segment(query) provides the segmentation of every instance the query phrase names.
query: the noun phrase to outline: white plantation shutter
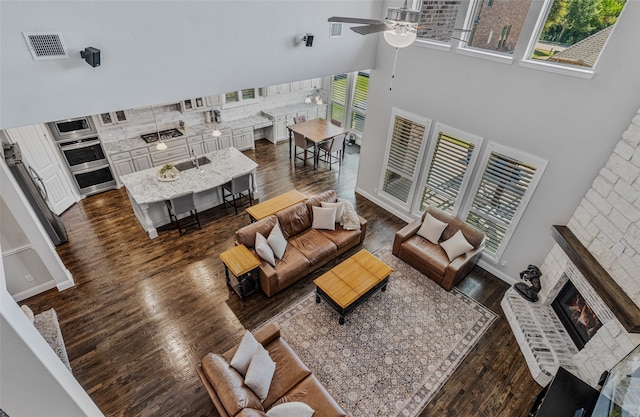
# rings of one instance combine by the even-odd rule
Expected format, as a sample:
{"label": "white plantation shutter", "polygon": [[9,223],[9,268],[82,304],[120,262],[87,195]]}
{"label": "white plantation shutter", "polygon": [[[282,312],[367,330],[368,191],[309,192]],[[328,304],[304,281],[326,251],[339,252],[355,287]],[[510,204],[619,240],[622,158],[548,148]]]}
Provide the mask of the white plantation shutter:
{"label": "white plantation shutter", "polygon": [[366,72],[358,72],[356,77],[352,101],[350,121],[350,128],[359,132],[363,132],[365,119],[367,102],[369,79],[369,74]]}
{"label": "white plantation shutter", "polygon": [[347,74],[339,74],[333,76],[331,80],[332,89],[331,90],[330,117],[331,121],[339,122],[341,126],[344,122],[344,114],[346,102],[347,86]]}
{"label": "white plantation shutter", "polygon": [[417,181],[417,171],[422,159],[426,142],[426,134],[431,126],[429,120],[394,109],[392,115],[392,125],[385,163],[385,173],[382,179],[381,189],[382,193],[386,194],[405,206],[410,207],[410,198],[413,194]]}
{"label": "white plantation shutter", "polygon": [[482,174],[476,184],[475,195],[468,210],[466,221],[482,230],[486,236],[486,250],[497,257],[501,255],[507,242],[534,190],[547,163],[532,156],[509,154],[509,149],[493,144],[493,149],[488,153]]}
{"label": "white plantation shutter", "polygon": [[479,149],[482,143],[482,138],[458,130],[438,123],[431,138],[430,159],[427,163],[428,169],[419,201],[418,211],[423,212],[428,204],[450,213],[455,213],[465,193],[473,167],[477,159]]}

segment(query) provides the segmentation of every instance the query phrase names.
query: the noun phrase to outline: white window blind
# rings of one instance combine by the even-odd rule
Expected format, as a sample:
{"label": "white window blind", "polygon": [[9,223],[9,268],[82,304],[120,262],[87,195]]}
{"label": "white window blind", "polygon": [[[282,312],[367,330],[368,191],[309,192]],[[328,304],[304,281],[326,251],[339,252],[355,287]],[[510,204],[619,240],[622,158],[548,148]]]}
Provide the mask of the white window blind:
{"label": "white window blind", "polygon": [[350,120],[350,129],[352,129],[362,133],[364,128],[366,112],[367,101],[369,81],[369,73],[365,72],[358,72],[356,77],[352,102]]}
{"label": "white window blind", "polygon": [[256,99],[256,90],[255,88],[251,88],[249,89],[245,89],[241,90],[242,101],[243,100]]}
{"label": "white window blind", "polygon": [[225,102],[227,103],[238,102],[239,100],[238,92],[236,91],[228,93],[225,94]]}
{"label": "white window blind", "polygon": [[343,125],[344,121],[347,89],[347,74],[339,74],[333,76],[331,80],[331,87],[330,120]]}
{"label": "white window blind", "polygon": [[417,171],[423,155],[426,142],[425,138],[430,126],[430,121],[417,116],[402,112],[394,109],[392,116],[393,121],[390,134],[390,138],[385,163],[385,173],[382,179],[381,191],[409,208],[411,203],[410,198],[413,194],[417,181]]}
{"label": "white window blind", "polygon": [[546,165],[546,161],[530,158],[526,161],[516,155],[508,155],[504,150],[494,149],[489,152],[481,177],[477,180],[475,195],[469,207],[466,220],[483,231],[486,236],[486,250],[496,257],[500,256],[510,236],[533,192]]}
{"label": "white window blind", "polygon": [[428,169],[419,201],[418,211],[423,212],[428,204],[450,213],[456,213],[466,189],[477,158],[477,154],[482,142],[481,138],[438,123],[432,135],[430,150],[430,159],[427,163]]}

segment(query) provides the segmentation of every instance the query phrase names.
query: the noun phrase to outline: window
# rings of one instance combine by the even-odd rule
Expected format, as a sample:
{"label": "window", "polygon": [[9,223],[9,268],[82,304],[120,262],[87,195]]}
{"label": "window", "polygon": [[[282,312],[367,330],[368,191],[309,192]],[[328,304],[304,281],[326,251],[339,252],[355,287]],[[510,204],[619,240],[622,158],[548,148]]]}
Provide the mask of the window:
{"label": "window", "polygon": [[349,129],[351,129],[361,133],[363,132],[365,119],[367,102],[369,79],[369,72],[358,72],[356,77],[351,107]]}
{"label": "window", "polygon": [[[476,0],[470,6],[465,27],[471,30],[466,39],[466,45],[461,49],[473,49],[506,55],[512,55],[520,35],[532,0]],[[497,42],[491,42],[495,32],[496,37],[500,34]]]}
{"label": "window", "polygon": [[438,30],[437,27],[450,28],[455,27],[455,25],[459,9],[460,0],[421,0],[421,7],[422,14],[420,24],[418,28],[417,35],[417,40],[435,41],[439,42],[450,43],[452,35],[452,32],[448,30]]}
{"label": "window", "polygon": [[361,139],[365,120],[368,94],[369,78],[369,71],[361,71],[359,72],[349,73],[336,75],[331,78],[331,90],[329,114],[332,122],[341,126],[346,126],[352,131]]}
{"label": "window", "polygon": [[384,174],[382,178],[380,187],[381,193],[400,205],[408,209],[411,205],[411,201],[417,182],[419,164],[421,163],[426,146],[426,137],[431,124],[430,120],[394,108],[392,112],[392,120],[384,165]]}
{"label": "window", "polygon": [[338,75],[334,75],[331,79],[331,90],[330,107],[329,112],[331,121],[342,126],[345,121],[344,119],[345,113],[347,86],[347,74],[340,74]]}
{"label": "window", "polygon": [[527,154],[491,142],[483,156],[482,173],[477,178],[472,188],[473,196],[464,211],[466,215],[466,221],[482,230],[486,237],[485,241],[487,255],[495,260],[499,259],[525,208],[546,166],[547,162]]}
{"label": "window", "polygon": [[527,53],[529,59],[574,67],[589,68],[594,67],[623,8],[626,0],[548,0],[538,23],[538,28]]}
{"label": "window", "polygon": [[224,94],[224,103],[226,104],[235,103],[239,103],[243,101],[251,100],[255,100],[257,97],[257,88],[250,88],[248,89],[244,89],[227,93]]}
{"label": "window", "polygon": [[426,167],[428,167],[423,183],[423,188],[416,212],[422,213],[428,204],[450,213],[457,213],[466,189],[469,183],[472,171],[478,157],[483,138],[437,123],[431,136]]}

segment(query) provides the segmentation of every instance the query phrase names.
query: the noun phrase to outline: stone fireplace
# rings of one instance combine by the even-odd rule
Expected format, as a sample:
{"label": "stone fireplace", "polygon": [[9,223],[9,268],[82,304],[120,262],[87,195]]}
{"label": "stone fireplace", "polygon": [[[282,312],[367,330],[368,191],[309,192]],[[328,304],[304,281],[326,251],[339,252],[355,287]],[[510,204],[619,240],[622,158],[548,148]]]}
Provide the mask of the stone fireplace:
{"label": "stone fireplace", "polygon": [[[542,288],[538,303],[529,303],[512,289],[507,292],[501,304],[536,382],[544,386],[550,382],[558,367],[562,366],[596,388],[601,373],[609,369],[640,343],[640,192],[640,115],[639,111],[574,213],[566,227],[553,227],[552,234],[556,243],[540,267]],[[567,332],[552,305],[569,281],[601,323],[590,331],[590,338],[579,348]]]}

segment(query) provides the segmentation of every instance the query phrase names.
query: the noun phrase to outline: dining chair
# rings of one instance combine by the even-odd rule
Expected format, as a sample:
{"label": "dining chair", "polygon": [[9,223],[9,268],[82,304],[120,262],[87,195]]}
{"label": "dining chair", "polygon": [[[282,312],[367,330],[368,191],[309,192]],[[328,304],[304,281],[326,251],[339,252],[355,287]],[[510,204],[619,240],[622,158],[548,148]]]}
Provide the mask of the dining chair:
{"label": "dining chair", "polygon": [[306,121],[306,117],[304,115],[294,116],[294,123],[301,123]]}
{"label": "dining chair", "polygon": [[329,163],[329,169],[331,170],[333,163],[341,163],[343,156],[344,145],[344,141],[346,136],[340,135],[340,137],[334,137],[333,139],[323,142],[319,145],[320,157],[323,161]]}
{"label": "dining chair", "polygon": [[[307,140],[304,135],[297,132],[293,132],[295,146],[296,148],[295,154],[295,158],[298,159],[303,160],[303,166],[307,165],[306,164],[306,160],[309,159],[308,154],[308,150],[313,147],[313,143]],[[297,148],[303,149],[303,151],[298,151]],[[313,150],[309,153],[313,156]],[[301,154],[304,157],[300,157]]]}
{"label": "dining chair", "polygon": [[[195,195],[193,191],[183,193],[174,195],[166,202],[168,207],[171,221],[179,232],[180,236],[184,235],[188,230],[196,227],[201,230],[201,226],[197,210],[195,204]],[[179,218],[178,216],[185,213],[189,213],[187,217]]]}
{"label": "dining chair", "polygon": [[[227,202],[232,202],[227,199],[231,196],[236,215],[238,214],[238,207],[240,207],[247,204],[251,206],[253,205],[253,200],[251,188],[252,182],[252,174],[250,171],[249,173],[238,176],[232,178],[232,180],[222,185],[223,193],[223,204],[225,207]],[[244,203],[241,202],[242,198],[246,200]]]}

